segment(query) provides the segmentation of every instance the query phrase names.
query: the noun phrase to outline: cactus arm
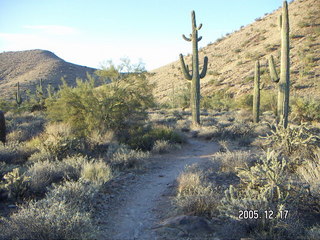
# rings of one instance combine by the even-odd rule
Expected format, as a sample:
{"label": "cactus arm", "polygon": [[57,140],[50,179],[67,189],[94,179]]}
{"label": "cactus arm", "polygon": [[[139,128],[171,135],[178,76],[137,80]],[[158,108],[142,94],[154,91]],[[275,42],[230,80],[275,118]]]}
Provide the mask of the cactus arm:
{"label": "cactus arm", "polygon": [[184,40],[185,40],[189,42],[193,41],[190,39],[192,38],[188,38],[183,34],[182,36]]}
{"label": "cactus arm", "polygon": [[180,56],[180,61],[182,69],[184,75],[187,80],[192,80],[192,75],[190,75],[189,71],[189,67],[185,64],[184,59],[182,54],[178,55]]}
{"label": "cactus arm", "polygon": [[280,79],[276,70],[273,56],[271,55],[270,54],[269,61],[269,68],[270,76],[272,81],[277,83],[277,81],[278,83]]}
{"label": "cactus arm", "polygon": [[205,77],[206,76],[208,61],[208,57],[206,56],[205,55],[204,60],[203,68],[200,75],[200,77],[201,79]]}
{"label": "cactus arm", "polygon": [[202,27],[202,24],[200,24],[197,28],[198,32]]}
{"label": "cactus arm", "polygon": [[197,38],[198,43],[200,40],[201,42],[202,37],[201,35],[199,38]]}
{"label": "cactus arm", "polygon": [[280,14],[278,18],[278,22],[280,30],[281,30],[282,26],[282,14]]}

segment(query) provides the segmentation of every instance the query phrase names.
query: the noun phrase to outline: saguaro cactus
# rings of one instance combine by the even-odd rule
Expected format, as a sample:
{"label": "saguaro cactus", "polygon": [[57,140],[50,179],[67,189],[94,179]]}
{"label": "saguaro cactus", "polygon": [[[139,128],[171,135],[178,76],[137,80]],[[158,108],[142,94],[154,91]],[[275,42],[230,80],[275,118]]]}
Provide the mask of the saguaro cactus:
{"label": "saguaro cactus", "polygon": [[191,12],[192,26],[192,34],[190,34],[190,38],[188,38],[184,35],[182,35],[184,40],[191,42],[192,40],[192,49],[193,53],[192,58],[192,72],[190,75],[189,67],[185,64],[182,53],[180,54],[180,58],[182,69],[184,75],[187,80],[191,81],[191,100],[192,120],[193,124],[200,124],[200,78],[204,78],[206,74],[207,69],[208,59],[205,55],[204,60],[203,69],[199,75],[199,65],[198,46],[198,42],[203,38],[198,36],[198,30],[201,30],[202,24],[197,27],[196,23],[195,12],[193,11]]}
{"label": "saguaro cactus", "polygon": [[270,56],[269,61],[270,75],[272,80],[279,83],[278,92],[277,118],[278,122],[281,122],[286,129],[288,122],[289,104],[290,82],[290,59],[289,54],[290,50],[289,41],[289,22],[288,5],[286,0],[283,3],[282,13],[279,19],[280,26],[281,32],[281,58],[280,75],[279,79],[275,66],[273,56]]}
{"label": "saguaro cactus", "polygon": [[4,145],[6,142],[6,132],[5,117],[3,112],[1,110],[0,112],[0,140]]}
{"label": "saguaro cactus", "polygon": [[254,86],[253,99],[253,121],[256,123],[260,122],[259,121],[260,103],[260,89],[261,91],[260,84],[260,65],[259,61],[256,61],[255,66]]}
{"label": "saguaro cactus", "polygon": [[15,95],[15,99],[18,106],[20,106],[22,102],[22,100],[20,92],[19,81],[17,84],[17,89]]}

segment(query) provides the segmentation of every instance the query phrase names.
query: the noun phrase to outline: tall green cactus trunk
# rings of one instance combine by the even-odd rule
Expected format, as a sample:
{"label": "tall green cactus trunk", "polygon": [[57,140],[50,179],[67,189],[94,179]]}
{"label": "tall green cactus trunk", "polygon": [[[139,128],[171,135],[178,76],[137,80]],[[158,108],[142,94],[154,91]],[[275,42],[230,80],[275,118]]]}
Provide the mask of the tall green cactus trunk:
{"label": "tall green cactus trunk", "polygon": [[277,121],[283,124],[284,128],[287,128],[288,123],[289,105],[290,83],[290,59],[289,52],[290,54],[289,35],[289,22],[288,5],[286,0],[283,3],[282,13],[279,19],[280,26],[281,32],[281,58],[280,75],[280,79],[278,76],[275,67],[274,61],[272,56],[270,56],[269,61],[270,73],[272,80],[279,83],[278,90],[278,94],[277,117]]}
{"label": "tall green cactus trunk", "polygon": [[4,145],[6,142],[6,130],[5,117],[3,112],[1,110],[0,112],[0,140]]}
{"label": "tall green cactus trunk", "polygon": [[19,81],[17,84],[17,89],[15,95],[15,99],[18,106],[20,106],[22,104],[22,100],[20,92]]}
{"label": "tall green cactus trunk", "polygon": [[192,60],[192,74],[190,74],[188,65],[185,64],[182,53],[180,54],[180,58],[182,69],[184,75],[187,80],[191,81],[191,100],[192,120],[193,124],[200,124],[200,79],[205,77],[207,69],[208,59],[207,57],[204,57],[204,63],[203,68],[200,75],[199,72],[199,65],[198,46],[198,42],[203,38],[198,36],[198,30],[201,30],[202,24],[197,27],[196,22],[195,13],[193,10],[191,14],[192,24],[192,34],[190,34],[190,38],[187,38],[184,34],[183,36],[184,40],[191,42],[192,40],[192,53],[193,51]]}
{"label": "tall green cactus trunk", "polygon": [[253,99],[253,121],[256,123],[260,122],[259,121],[260,103],[260,65],[259,61],[256,61],[255,66],[254,86]]}

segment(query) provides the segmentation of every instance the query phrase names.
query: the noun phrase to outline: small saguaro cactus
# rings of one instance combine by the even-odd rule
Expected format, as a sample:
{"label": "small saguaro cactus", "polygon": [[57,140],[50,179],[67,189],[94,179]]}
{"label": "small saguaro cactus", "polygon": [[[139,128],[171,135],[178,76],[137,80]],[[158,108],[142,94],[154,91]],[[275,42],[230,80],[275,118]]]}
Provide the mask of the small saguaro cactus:
{"label": "small saguaro cactus", "polygon": [[201,30],[202,24],[197,27],[196,22],[195,12],[193,11],[191,12],[192,26],[192,34],[190,34],[190,38],[188,38],[184,35],[182,35],[184,40],[191,42],[192,40],[192,49],[193,53],[192,58],[192,72],[190,75],[189,66],[185,64],[182,53],[180,55],[180,59],[182,70],[184,75],[187,80],[191,81],[191,100],[192,120],[193,124],[200,124],[200,79],[205,77],[207,70],[208,59],[205,55],[204,59],[203,70],[199,74],[199,65],[198,46],[198,42],[203,38],[198,36],[198,30]]}
{"label": "small saguaro cactus", "polygon": [[253,101],[253,121],[256,123],[260,122],[259,121],[260,103],[260,90],[261,90],[263,86],[261,85],[260,87],[260,65],[259,61],[256,61],[255,66],[254,84]]}
{"label": "small saguaro cactus", "polygon": [[20,92],[19,81],[17,84],[17,89],[15,95],[15,99],[18,106],[20,106],[22,103],[22,98]]}
{"label": "small saguaro cactus", "polygon": [[290,50],[289,41],[289,22],[288,5],[286,0],[283,3],[282,13],[279,18],[280,27],[281,31],[281,54],[280,75],[279,79],[275,66],[273,56],[270,56],[269,61],[269,66],[271,79],[279,84],[278,91],[277,117],[277,121],[283,124],[284,128],[287,128],[288,123],[289,105],[290,81],[290,58],[289,54]]}
{"label": "small saguaro cactus", "polygon": [[3,112],[1,110],[0,112],[0,140],[4,145],[6,142],[6,130],[5,117]]}

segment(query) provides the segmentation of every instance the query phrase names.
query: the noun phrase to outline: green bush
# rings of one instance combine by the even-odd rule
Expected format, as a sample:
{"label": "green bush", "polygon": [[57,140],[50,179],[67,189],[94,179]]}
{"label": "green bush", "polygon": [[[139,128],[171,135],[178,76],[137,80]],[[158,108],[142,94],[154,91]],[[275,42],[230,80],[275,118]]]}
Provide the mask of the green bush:
{"label": "green bush", "polygon": [[146,109],[153,106],[152,86],[148,84],[145,74],[129,74],[123,78],[108,84],[95,88],[95,83],[93,78],[86,81],[77,80],[77,86],[73,88],[64,83],[61,88],[56,97],[47,99],[46,103],[48,118],[54,121],[61,121],[70,125],[76,136],[88,136],[95,131],[99,131],[102,133],[112,130],[116,131],[135,124],[139,121],[146,119]]}
{"label": "green bush", "polygon": [[277,111],[277,95],[275,91],[271,92],[272,91],[261,90],[261,97],[260,106],[261,112],[268,111],[272,111],[275,115]]}
{"label": "green bush", "polygon": [[142,128],[142,127],[135,129],[130,132],[130,138],[123,142],[128,145],[133,149],[147,150],[148,151],[152,150],[152,149],[154,145],[157,140],[167,140],[169,143],[174,144],[176,143],[181,144],[186,142],[185,138],[179,133],[168,127],[162,126],[158,126],[160,127],[146,128]]}
{"label": "green bush", "polygon": [[294,98],[292,101],[292,113],[297,121],[320,121],[320,105],[319,101],[315,99],[305,98]]}
{"label": "green bush", "polygon": [[228,93],[224,90],[220,90],[214,93],[210,96],[203,97],[200,102],[201,109],[202,108],[207,109],[211,109],[219,111],[227,111],[235,106],[235,103],[232,94]]}
{"label": "green bush", "polygon": [[243,96],[239,99],[238,106],[238,107],[246,109],[252,110],[253,104],[253,95],[251,94],[247,94]]}

